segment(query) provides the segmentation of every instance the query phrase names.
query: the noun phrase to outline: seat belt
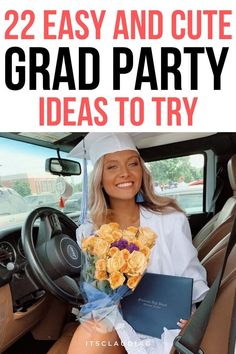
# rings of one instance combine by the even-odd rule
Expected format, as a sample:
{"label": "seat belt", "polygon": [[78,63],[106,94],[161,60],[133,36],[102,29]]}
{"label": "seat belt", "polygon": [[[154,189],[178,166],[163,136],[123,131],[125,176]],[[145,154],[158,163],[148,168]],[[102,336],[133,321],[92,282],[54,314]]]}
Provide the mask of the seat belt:
{"label": "seat belt", "polygon": [[176,349],[173,353],[188,354],[201,354],[204,352],[200,349],[200,345],[207,327],[211,312],[213,308],[220,286],[221,282],[227,262],[229,256],[231,251],[236,243],[236,217],[234,222],[228,243],[222,267],[217,276],[213,284],[209,290],[205,298],[195,312],[189,322],[184,333],[176,337],[173,344]]}
{"label": "seat belt", "polygon": [[[221,176],[222,175],[224,170],[222,166],[218,171],[216,177],[216,181],[219,183],[216,183],[216,187],[214,191],[210,207],[209,208],[206,218],[208,220],[211,213],[214,210],[216,202],[222,191],[224,187],[225,181]],[[215,212],[215,210],[213,213],[214,216]]]}

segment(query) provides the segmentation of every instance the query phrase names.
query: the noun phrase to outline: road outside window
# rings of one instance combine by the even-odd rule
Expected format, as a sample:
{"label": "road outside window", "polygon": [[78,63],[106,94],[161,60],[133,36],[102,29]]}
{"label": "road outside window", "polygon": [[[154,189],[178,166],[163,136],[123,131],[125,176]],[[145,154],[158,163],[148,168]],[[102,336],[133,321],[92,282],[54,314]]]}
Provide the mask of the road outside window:
{"label": "road outside window", "polygon": [[155,183],[154,187],[157,194],[175,198],[182,209],[184,209],[187,214],[195,214],[203,212],[203,200],[204,172],[204,154],[197,154],[193,155],[150,162],[147,165],[154,179]]}

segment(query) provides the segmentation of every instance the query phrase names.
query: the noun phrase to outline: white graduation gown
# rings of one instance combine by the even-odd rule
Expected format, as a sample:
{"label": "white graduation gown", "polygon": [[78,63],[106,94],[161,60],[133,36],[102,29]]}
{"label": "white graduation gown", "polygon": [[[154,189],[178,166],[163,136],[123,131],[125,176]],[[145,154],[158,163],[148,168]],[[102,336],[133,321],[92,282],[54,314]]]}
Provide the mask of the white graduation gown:
{"label": "white graduation gown", "polygon": [[[150,211],[140,207],[140,225],[143,227],[149,226],[158,236],[156,243],[151,253],[150,262],[146,272],[189,277],[193,279],[193,297],[192,302],[193,304],[200,301],[204,298],[208,288],[206,281],[206,272],[204,268],[200,263],[197,257],[197,252],[192,243],[192,237],[188,221],[186,217],[183,213],[175,211],[170,213],[163,214]],[[121,340],[125,347],[128,354],[169,354],[174,339],[178,334],[180,330],[168,330],[163,327],[163,333],[161,339],[156,338],[136,333],[132,327],[125,321],[121,317],[116,321],[115,328]],[[81,238],[92,234],[92,224],[89,223],[81,226],[77,229],[77,240],[80,245]]]}

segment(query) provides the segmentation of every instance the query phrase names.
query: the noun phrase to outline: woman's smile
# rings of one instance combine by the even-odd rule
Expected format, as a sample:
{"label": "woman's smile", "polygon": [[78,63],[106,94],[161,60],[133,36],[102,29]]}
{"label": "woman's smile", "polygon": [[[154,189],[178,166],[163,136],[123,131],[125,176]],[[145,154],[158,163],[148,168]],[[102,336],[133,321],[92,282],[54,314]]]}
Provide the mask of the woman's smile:
{"label": "woman's smile", "polygon": [[124,189],[129,188],[133,186],[134,183],[132,182],[122,182],[124,183],[120,183],[115,186],[122,189]]}

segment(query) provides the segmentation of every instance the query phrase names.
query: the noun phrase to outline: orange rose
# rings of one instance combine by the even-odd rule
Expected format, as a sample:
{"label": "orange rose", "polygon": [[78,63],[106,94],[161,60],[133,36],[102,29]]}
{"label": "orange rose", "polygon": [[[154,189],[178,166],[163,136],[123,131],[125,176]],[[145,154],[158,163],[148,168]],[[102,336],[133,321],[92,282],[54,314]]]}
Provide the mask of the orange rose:
{"label": "orange rose", "polygon": [[132,233],[132,234],[136,235],[138,231],[138,228],[134,226],[129,226],[131,227],[127,227],[126,231],[127,229],[127,231]]}
{"label": "orange rose", "polygon": [[98,235],[100,239],[102,239],[106,241],[110,244],[114,242],[115,240],[112,235],[111,233],[105,233],[97,232],[97,236]]}
{"label": "orange rose", "polygon": [[119,252],[119,249],[116,247],[111,247],[108,253],[108,255],[112,257],[113,256],[118,252]]}
{"label": "orange rose", "polygon": [[140,251],[144,246],[140,240],[136,239],[131,242],[134,243],[139,249]]}
{"label": "orange rose", "polygon": [[124,281],[125,283],[125,278],[123,274],[118,271],[111,273],[109,278],[108,280],[112,289],[114,290],[115,289],[122,285],[123,285]]}
{"label": "orange rose", "polygon": [[100,281],[107,280],[108,278],[107,272],[103,271],[96,270],[95,273],[95,279],[99,280]]}
{"label": "orange rose", "polygon": [[123,231],[123,238],[130,242],[132,242],[136,239],[136,235],[138,231],[138,228],[134,227],[135,226],[131,226],[129,227]]}
{"label": "orange rose", "polygon": [[110,222],[112,223],[106,224],[113,230],[119,229],[119,224],[114,222]]}
{"label": "orange rose", "polygon": [[130,252],[126,249],[124,249],[120,251],[121,254],[126,261],[127,261],[130,255]]}
{"label": "orange rose", "polygon": [[106,260],[101,258],[102,259],[98,259],[95,264],[95,268],[96,270],[105,272],[106,270]]}
{"label": "orange rose", "polygon": [[128,265],[130,269],[129,273],[128,274],[132,276],[134,275],[143,274],[147,266],[147,260],[145,256],[142,252],[138,251],[133,251],[130,255],[128,261]]}
{"label": "orange rose", "polygon": [[128,263],[126,263],[120,268],[120,272],[125,273],[129,273],[130,269],[129,268]]}
{"label": "orange rose", "polygon": [[140,227],[139,229],[138,240],[140,240],[143,244],[144,245],[149,247],[150,249],[155,244],[155,240],[157,237],[157,235],[148,227]]}
{"label": "orange rose", "polygon": [[110,224],[103,224],[99,229],[97,232],[98,234],[101,233],[108,233],[112,231],[112,228],[108,225]]}
{"label": "orange rose", "polygon": [[116,252],[112,257],[107,260],[107,271],[110,273],[117,271],[119,271],[122,266],[126,263],[123,256],[121,252],[119,251],[120,252]]}
{"label": "orange rose", "polygon": [[116,240],[120,240],[122,236],[122,231],[120,230],[114,230],[112,233],[112,235],[115,241]]}
{"label": "orange rose", "polygon": [[94,254],[93,251],[94,253],[94,248],[97,237],[93,235],[91,236],[90,236],[86,238],[82,241],[82,250],[85,251],[86,251],[92,255]]}
{"label": "orange rose", "polygon": [[137,276],[133,276],[129,277],[128,282],[127,280],[127,285],[130,289],[134,290],[141,279],[143,277],[140,275],[135,275]]}
{"label": "orange rose", "polygon": [[105,240],[110,244],[121,237],[122,233],[120,229],[119,230],[119,225],[116,223],[108,223],[110,224],[105,224],[101,226],[99,230],[96,232],[99,237]]}
{"label": "orange rose", "polygon": [[109,250],[109,243],[106,241],[97,237],[96,240],[94,247],[94,251],[93,249],[94,255],[95,255],[99,258],[104,258],[107,254]]}
{"label": "orange rose", "polygon": [[144,254],[147,259],[149,258],[151,251],[149,247],[145,246],[139,250]]}

